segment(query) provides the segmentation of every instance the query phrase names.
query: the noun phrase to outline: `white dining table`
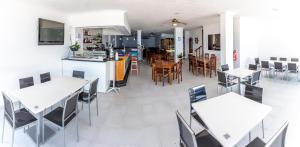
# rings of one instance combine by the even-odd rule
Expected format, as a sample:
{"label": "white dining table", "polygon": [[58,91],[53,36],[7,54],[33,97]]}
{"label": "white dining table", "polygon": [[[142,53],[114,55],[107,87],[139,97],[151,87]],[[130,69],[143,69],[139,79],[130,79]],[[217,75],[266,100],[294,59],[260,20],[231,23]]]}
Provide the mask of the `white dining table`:
{"label": "white dining table", "polygon": [[192,104],[192,106],[196,112],[203,121],[208,128],[208,131],[221,143],[223,147],[232,147],[241,141],[243,137],[244,137],[258,124],[270,113],[272,109],[271,107],[254,101],[232,92],[226,94],[199,102]]}
{"label": "white dining table", "polygon": [[234,69],[226,71],[224,72],[230,75],[234,76],[238,78],[238,90],[241,95],[241,89],[240,87],[241,83],[241,79],[252,75],[255,71],[256,72],[257,71],[246,69],[241,68],[238,68]]}
{"label": "white dining table", "polygon": [[[8,92],[9,97],[11,98],[13,102],[21,102],[24,107],[35,116],[37,117],[37,125],[32,127],[27,130],[30,137],[35,141],[37,146],[40,146],[42,139],[46,139],[42,141],[45,141],[54,134],[54,131],[45,125],[44,124],[43,119],[44,111],[54,105],[64,100],[77,91],[82,89],[89,82],[86,80],[77,78],[69,77],[60,77],[62,78],[53,79],[50,81],[29,87]],[[42,131],[45,129],[45,132]]]}

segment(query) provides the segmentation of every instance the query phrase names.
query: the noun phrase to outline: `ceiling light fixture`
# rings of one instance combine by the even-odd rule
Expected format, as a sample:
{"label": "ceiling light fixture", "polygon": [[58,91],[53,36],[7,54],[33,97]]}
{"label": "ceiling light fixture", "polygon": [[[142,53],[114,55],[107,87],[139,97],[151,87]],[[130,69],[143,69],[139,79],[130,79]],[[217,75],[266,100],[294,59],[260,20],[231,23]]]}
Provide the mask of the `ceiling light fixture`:
{"label": "ceiling light fixture", "polygon": [[172,23],[172,26],[175,27],[177,26],[177,23]]}
{"label": "ceiling light fixture", "polygon": [[281,10],[278,8],[272,8],[272,11],[277,12]]}

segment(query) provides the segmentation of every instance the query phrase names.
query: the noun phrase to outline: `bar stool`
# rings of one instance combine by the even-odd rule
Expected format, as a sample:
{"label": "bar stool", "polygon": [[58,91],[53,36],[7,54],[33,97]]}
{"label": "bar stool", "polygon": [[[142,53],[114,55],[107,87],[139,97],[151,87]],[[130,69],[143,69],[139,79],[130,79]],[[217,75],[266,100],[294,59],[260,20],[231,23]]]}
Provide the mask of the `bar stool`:
{"label": "bar stool", "polygon": [[134,70],[137,74],[138,76],[138,71],[139,73],[138,68],[138,62],[137,57],[131,57],[131,75]]}

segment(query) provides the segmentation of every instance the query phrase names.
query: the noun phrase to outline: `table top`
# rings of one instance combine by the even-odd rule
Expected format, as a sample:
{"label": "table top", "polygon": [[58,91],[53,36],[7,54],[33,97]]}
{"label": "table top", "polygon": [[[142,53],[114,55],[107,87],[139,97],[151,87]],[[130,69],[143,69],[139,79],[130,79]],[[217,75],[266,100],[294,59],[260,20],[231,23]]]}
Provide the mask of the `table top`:
{"label": "table top", "polygon": [[154,64],[156,68],[171,68],[175,66],[177,64],[175,62],[171,61],[167,61],[161,60],[162,62],[162,64],[158,64],[155,62]]}
{"label": "table top", "polygon": [[232,147],[235,145],[246,135],[258,124],[263,120],[272,109],[271,107],[263,104],[261,104],[246,98],[235,93],[231,92],[220,96],[203,101],[192,104],[192,106],[203,121],[207,125],[208,129],[213,136],[225,147]]}
{"label": "table top", "polygon": [[241,78],[243,78],[251,75],[256,71],[252,70],[240,68],[237,68],[235,69],[234,69],[226,71],[224,72],[226,73],[233,76]]}
{"label": "table top", "polygon": [[69,77],[62,77],[60,78],[51,80],[51,81],[39,84],[37,84],[33,86],[9,92],[8,91],[8,95],[12,100],[13,102],[20,101],[24,106],[25,107],[34,114],[37,114],[44,111],[46,109],[66,98],[71,95],[78,90],[85,86],[88,82],[87,80],[77,78]]}

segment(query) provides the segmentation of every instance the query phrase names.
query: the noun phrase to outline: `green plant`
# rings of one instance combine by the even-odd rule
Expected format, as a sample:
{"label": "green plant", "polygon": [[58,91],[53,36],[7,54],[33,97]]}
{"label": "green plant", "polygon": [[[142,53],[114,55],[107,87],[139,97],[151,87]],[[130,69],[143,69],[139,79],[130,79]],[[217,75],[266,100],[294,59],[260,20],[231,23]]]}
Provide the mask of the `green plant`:
{"label": "green plant", "polygon": [[76,43],[72,45],[69,47],[71,51],[74,51],[72,52],[77,51],[81,48],[79,47],[81,47],[78,43],[77,41]]}
{"label": "green plant", "polygon": [[183,56],[183,54],[181,53],[177,55],[178,58],[182,58]]}

